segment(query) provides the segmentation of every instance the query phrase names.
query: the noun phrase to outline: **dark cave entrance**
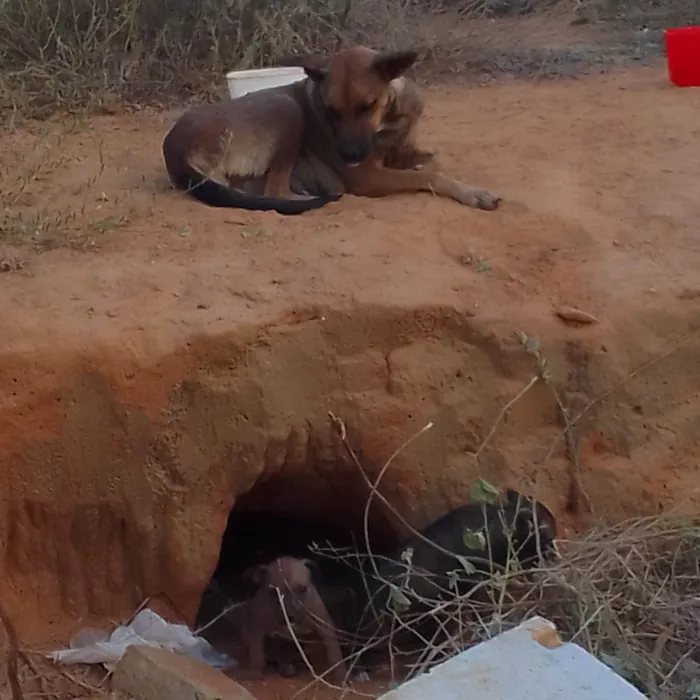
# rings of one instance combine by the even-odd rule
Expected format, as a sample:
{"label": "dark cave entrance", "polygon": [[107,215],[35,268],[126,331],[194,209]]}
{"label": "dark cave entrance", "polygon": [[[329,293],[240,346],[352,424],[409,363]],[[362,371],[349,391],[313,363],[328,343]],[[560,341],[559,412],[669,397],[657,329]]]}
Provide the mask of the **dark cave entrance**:
{"label": "dark cave entrance", "polygon": [[[341,462],[300,469],[263,474],[251,490],[239,497],[230,512],[220,546],[219,559],[201,599],[194,627],[217,648],[235,654],[230,642],[232,630],[224,618],[211,623],[226,608],[249,597],[255,591],[251,583],[240,578],[246,570],[281,556],[308,558],[315,563],[313,574],[317,588],[336,589],[348,585],[349,576],[354,577],[358,567],[356,559],[349,567],[349,552],[367,553],[363,516],[370,489],[354,466]],[[387,554],[398,542],[398,534],[380,502],[375,499],[370,509],[367,529],[373,554]],[[351,585],[358,585],[355,578]]]}

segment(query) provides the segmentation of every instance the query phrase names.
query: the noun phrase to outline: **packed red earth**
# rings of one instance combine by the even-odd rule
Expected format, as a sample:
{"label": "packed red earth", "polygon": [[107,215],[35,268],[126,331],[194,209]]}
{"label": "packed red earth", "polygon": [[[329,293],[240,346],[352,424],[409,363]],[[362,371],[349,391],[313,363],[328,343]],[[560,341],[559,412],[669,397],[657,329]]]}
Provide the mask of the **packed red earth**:
{"label": "packed red earth", "polygon": [[[561,80],[504,80],[484,87],[444,82],[424,88],[426,112],[420,140],[436,151],[445,172],[504,197],[500,211],[483,213],[424,193],[368,200],[350,196],[298,217],[210,209],[171,189],[160,156],[161,139],[178,111],[153,111],[26,124],[0,133],[5,211],[0,230],[0,462],[3,466],[0,595],[27,645],[64,641],[87,621],[125,619],[146,596],[162,592],[190,620],[215,562],[227,515],[239,496],[249,492],[256,508],[285,508],[356,526],[361,520],[366,487],[342,458],[327,412],[342,416],[370,471],[376,472],[397,446],[431,420],[434,426],[401,454],[385,478],[387,497],[405,518],[419,527],[463,500],[475,478],[537,494],[560,519],[566,537],[592,524],[698,505],[700,258],[700,92],[673,88],[660,63]],[[526,339],[534,339],[575,424],[575,456],[569,452],[552,387],[538,381],[500,418],[502,409],[542,370]],[[573,515],[565,508],[575,461],[588,507]],[[273,678],[252,687],[258,697],[289,697],[290,681]],[[593,317],[586,323],[556,313],[569,306]]]}

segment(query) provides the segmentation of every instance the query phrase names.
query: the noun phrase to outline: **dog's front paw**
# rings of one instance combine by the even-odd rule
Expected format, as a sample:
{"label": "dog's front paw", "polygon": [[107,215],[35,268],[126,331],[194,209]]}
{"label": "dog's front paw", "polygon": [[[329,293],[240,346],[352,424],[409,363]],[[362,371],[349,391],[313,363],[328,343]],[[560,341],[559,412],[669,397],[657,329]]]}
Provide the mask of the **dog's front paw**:
{"label": "dog's front paw", "polygon": [[353,682],[363,683],[367,682],[371,679],[369,673],[365,670],[360,670],[355,673],[352,677]]}
{"label": "dog's front paw", "polygon": [[484,190],[473,189],[470,194],[469,201],[463,202],[472,207],[484,210],[491,211],[497,209],[502,199],[498,196]]}

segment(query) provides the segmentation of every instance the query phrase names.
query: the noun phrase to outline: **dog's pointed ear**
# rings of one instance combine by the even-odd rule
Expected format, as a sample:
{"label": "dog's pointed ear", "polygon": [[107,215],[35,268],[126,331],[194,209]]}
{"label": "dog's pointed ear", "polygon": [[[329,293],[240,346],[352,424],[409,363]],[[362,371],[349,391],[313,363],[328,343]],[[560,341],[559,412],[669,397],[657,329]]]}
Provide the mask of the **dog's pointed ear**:
{"label": "dog's pointed ear", "polygon": [[394,51],[392,52],[382,52],[372,61],[372,68],[379,77],[388,82],[402,75],[414,64],[418,57],[417,51]]}
{"label": "dog's pointed ear", "polygon": [[[309,78],[316,82],[320,82],[326,76],[328,69],[328,58],[320,54],[309,54],[296,57],[296,63],[286,63],[286,65],[293,65],[302,67]],[[285,60],[289,60],[292,57],[285,57]]]}

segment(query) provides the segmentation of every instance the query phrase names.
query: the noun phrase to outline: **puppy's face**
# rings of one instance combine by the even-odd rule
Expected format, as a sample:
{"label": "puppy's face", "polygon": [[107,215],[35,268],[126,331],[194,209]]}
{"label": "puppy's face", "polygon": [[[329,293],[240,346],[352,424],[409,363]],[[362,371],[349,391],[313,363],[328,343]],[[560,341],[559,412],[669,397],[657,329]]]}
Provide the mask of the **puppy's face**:
{"label": "puppy's face", "polygon": [[261,593],[269,596],[275,606],[279,603],[280,596],[291,617],[296,618],[303,613],[313,591],[313,586],[310,568],[311,563],[306,560],[287,557],[281,557],[266,565],[258,567],[252,571],[251,576],[258,585]]}
{"label": "puppy's face", "polygon": [[317,57],[310,57],[302,63],[307,74],[320,88],[324,107],[330,124],[336,136],[339,155],[347,165],[356,165],[365,160],[371,153],[373,137],[379,128],[386,110],[390,92],[389,86],[391,81],[401,76],[417,59],[417,52],[409,51],[379,53],[363,47],[353,47],[335,55],[325,62]]}

